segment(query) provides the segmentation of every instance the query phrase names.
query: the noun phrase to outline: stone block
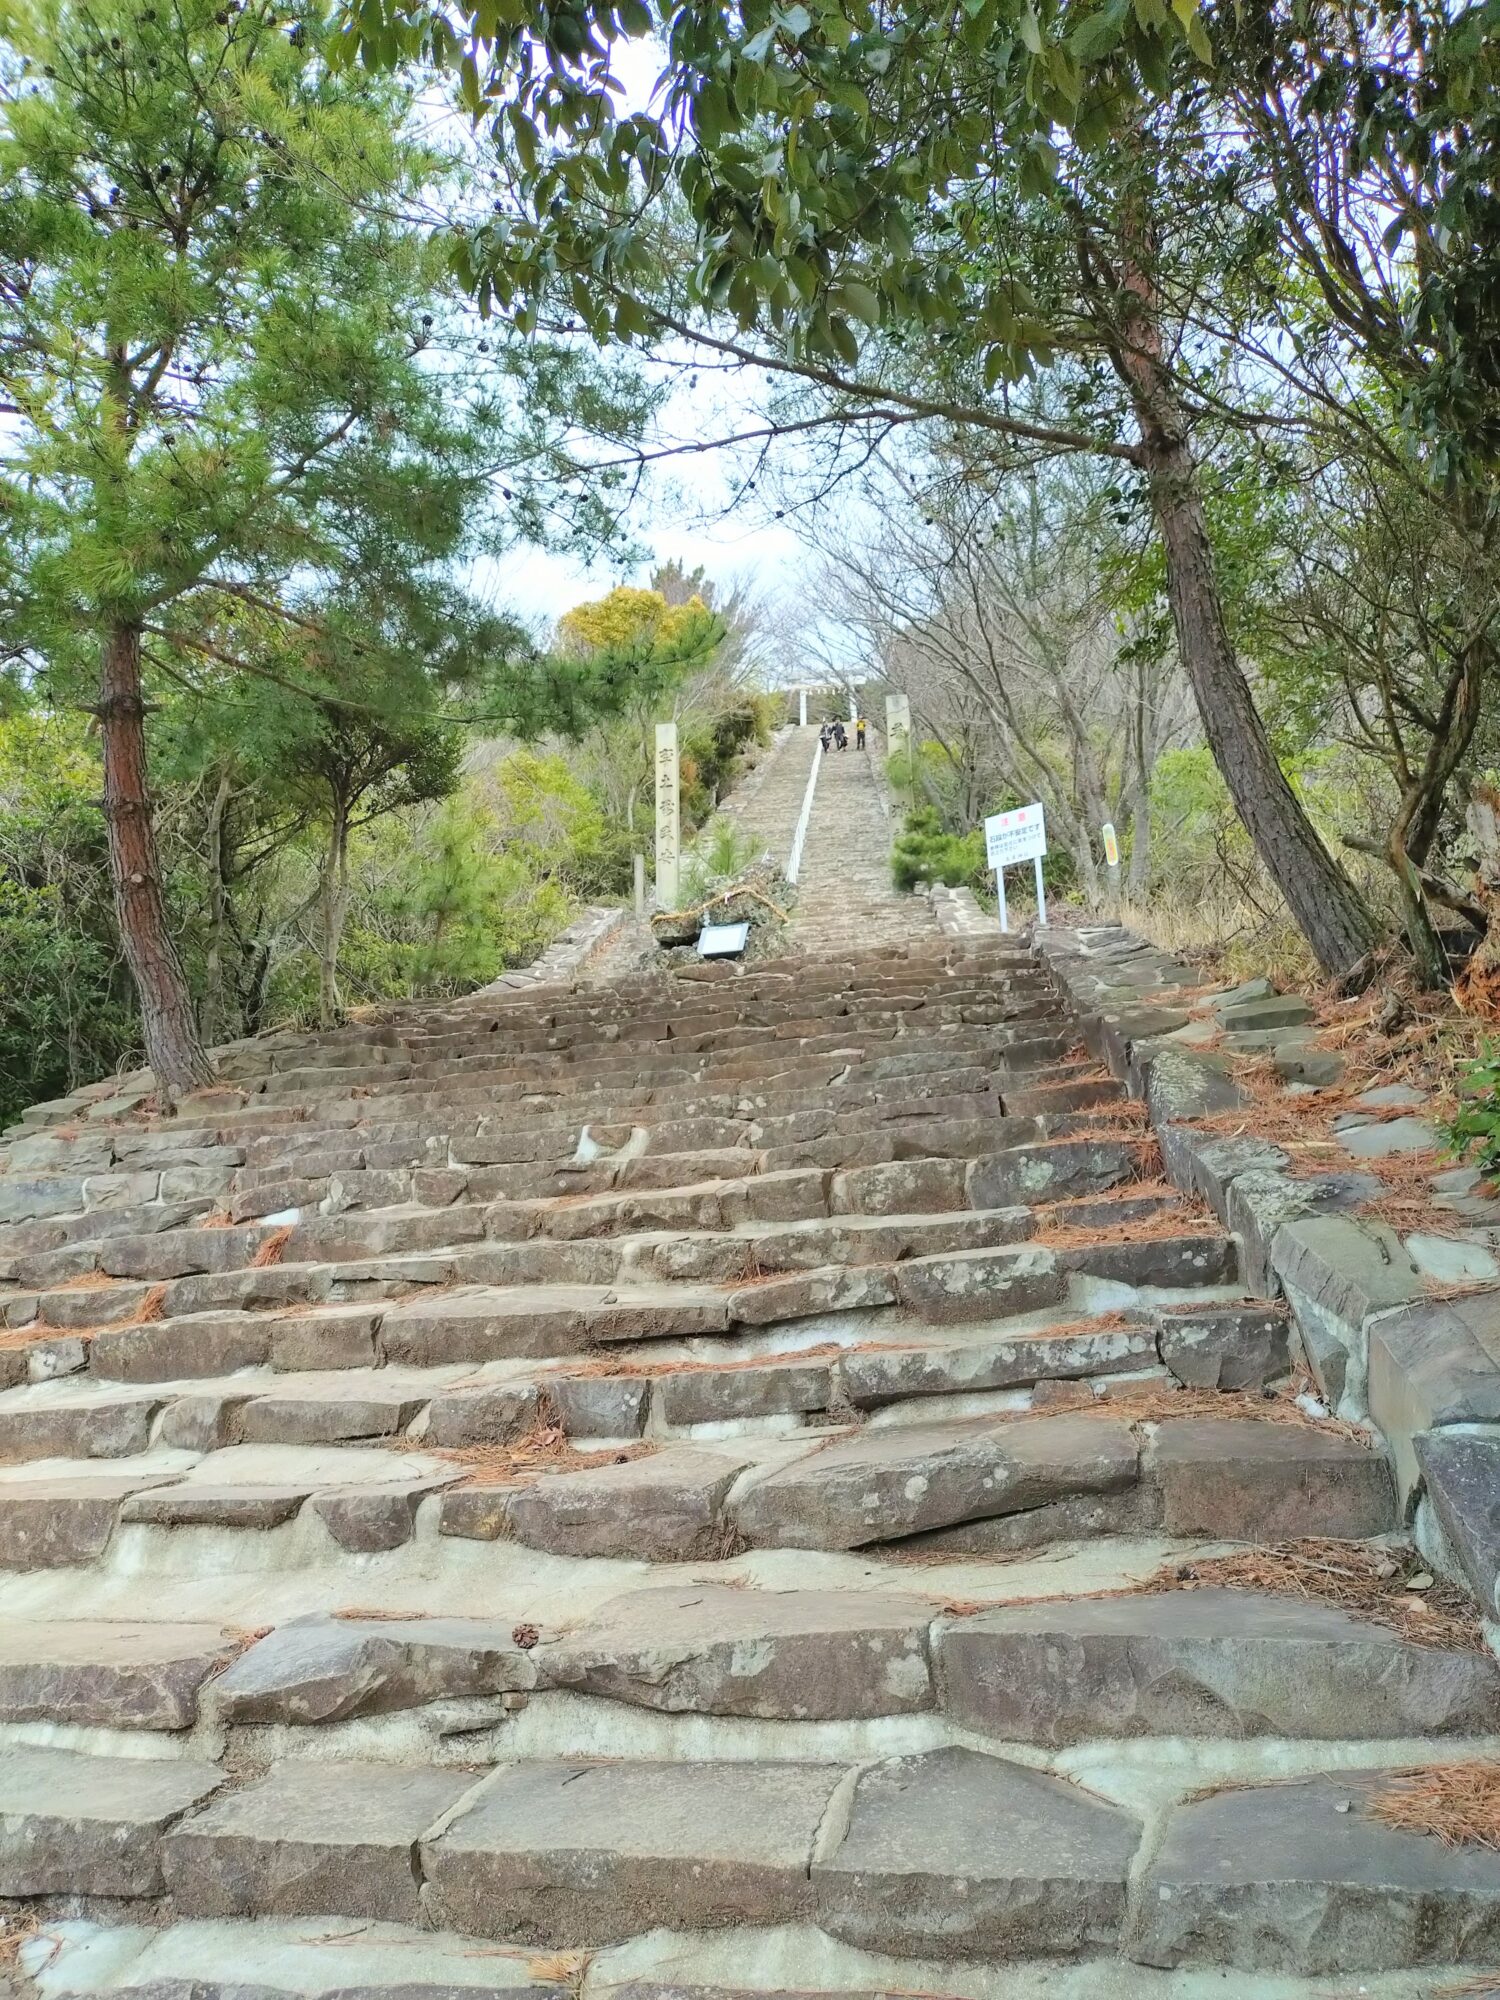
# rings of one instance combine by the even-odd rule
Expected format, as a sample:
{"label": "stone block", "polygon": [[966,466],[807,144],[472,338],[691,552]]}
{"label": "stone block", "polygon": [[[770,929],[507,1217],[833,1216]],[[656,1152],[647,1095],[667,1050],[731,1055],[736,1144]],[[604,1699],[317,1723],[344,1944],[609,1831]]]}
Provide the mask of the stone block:
{"label": "stone block", "polygon": [[422,1854],[428,1921],[467,1934],[586,1949],[661,1927],[675,1931],[799,1922],[810,1914],[812,1846],[843,1769],[808,1763],[609,1764],[525,1762],[499,1768]]}
{"label": "stone block", "polygon": [[1486,1653],[1413,1645],[1390,1629],[1322,1604],[1247,1591],[1206,1588],[1004,1606],[940,1625],[934,1642],[944,1709],[960,1727],[1003,1739],[1055,1748],[1099,1738],[1134,1737],[1376,1739],[1493,1733],[1500,1722],[1500,1668]]}
{"label": "stone block", "polygon": [[1163,1311],[1158,1318],[1160,1359],[1176,1379],[1191,1387],[1233,1391],[1257,1388],[1285,1377],[1290,1370],[1289,1321],[1286,1311],[1247,1303],[1243,1305],[1208,1305]]}
{"label": "stone block", "polygon": [[536,1683],[535,1655],[514,1645],[512,1625],[502,1621],[456,1618],[370,1619],[314,1617],[282,1625],[247,1649],[213,1685],[211,1699],[214,1716],[227,1723],[319,1725],[418,1707],[439,1700],[530,1690]]}
{"label": "stone block", "polygon": [[927,1638],[934,1607],[918,1598],[881,1593],[747,1590],[709,1584],[634,1592],[603,1604],[576,1634],[567,1634],[535,1655],[547,1682],[654,1710],[799,1721],[841,1720],[915,1712],[933,1705]]}
{"label": "stone block", "polygon": [[1149,1473],[1164,1495],[1164,1528],[1169,1535],[1202,1535],[1234,1541],[1264,1543],[1300,1537],[1362,1538],[1386,1533],[1397,1525],[1390,1468],[1383,1455],[1330,1429],[1252,1418],[1184,1418],[1159,1424],[1147,1460]]}
{"label": "stone block", "polygon": [[1364,1807],[1380,1776],[1342,1773],[1306,1781],[1226,1791],[1176,1809],[1142,1885],[1137,1924],[1124,1946],[1131,1957],[1155,1966],[1210,1965],[1260,1975],[1283,1973],[1315,1977],[1421,1965],[1492,1964],[1500,1960],[1500,1853],[1447,1846],[1430,1836],[1397,1830],[1372,1819]]}
{"label": "stone block", "polygon": [[814,1863],[813,1881],[819,1927],[862,1949],[921,1958],[1069,1958],[1113,1948],[1124,1916],[1127,1873],[1141,1833],[1136,1817],[1055,1776],[969,1750],[955,1748],[875,1765],[859,1775],[848,1831],[833,1854]]}
{"label": "stone block", "polygon": [[1425,1483],[1428,1500],[1485,1616],[1494,1621],[1500,1614],[1500,1430],[1478,1431],[1449,1429],[1418,1434],[1412,1441],[1416,1461]]}
{"label": "stone block", "polygon": [[1369,1413],[1390,1445],[1403,1502],[1408,1499],[1421,1477],[1413,1440],[1421,1433],[1454,1423],[1500,1423],[1500,1288],[1444,1300],[1428,1299],[1375,1316],[1367,1322]]}
{"label": "stone block", "polygon": [[625,1463],[545,1475],[510,1492],[506,1512],[508,1532],[518,1541],[559,1554],[661,1561],[695,1560],[724,1553],[725,1530],[721,1515],[722,1503],[746,1461],[744,1456],[671,1447]]}
{"label": "stone block", "polygon": [[223,1774],[214,1766],[178,1758],[161,1761],[88,1756],[58,1749],[14,1749],[0,1754],[0,1897],[86,1896],[131,1898],[157,1896],[163,1885],[161,1850],[166,1829],[219,1786]]}
{"label": "stone block", "polygon": [[10,1619],[0,1623],[0,1721],[11,1724],[44,1723],[66,1727],[174,1732],[191,1728],[197,1716],[199,1692],[206,1680],[235,1655],[238,1643],[214,1625],[182,1625],[72,1619],[38,1622]]}
{"label": "stone block", "polygon": [[1304,1349],[1325,1400],[1342,1414],[1360,1417],[1367,1408],[1367,1356],[1365,1326],[1371,1315],[1423,1295],[1423,1278],[1394,1232],[1382,1224],[1327,1214],[1288,1222],[1276,1233],[1269,1264],[1292,1305]]}
{"label": "stone block", "polygon": [[417,1843],[476,1783],[472,1774],[419,1767],[317,1761],[280,1763],[263,1779],[226,1794],[170,1833],[162,1843],[162,1869],[177,1914],[195,1918],[321,1915],[416,1923],[423,1914],[413,1856]]}
{"label": "stone block", "polygon": [[1024,1247],[975,1250],[912,1260],[896,1268],[894,1290],[901,1306],[929,1325],[992,1320],[1054,1306],[1066,1295],[1066,1279],[1052,1251]]}
{"label": "stone block", "polygon": [[1133,1323],[1095,1327],[1082,1318],[1065,1331],[1044,1328],[1007,1337],[997,1334],[937,1338],[918,1344],[868,1344],[842,1352],[834,1366],[839,1392],[856,1407],[868,1407],[922,1395],[943,1395],[1015,1387],[1052,1380],[1065,1382],[1149,1366],[1158,1357],[1155,1323],[1142,1311]]}
{"label": "stone block", "polygon": [[1135,1483],[1139,1451],[1125,1424],[1067,1415],[1009,1422],[984,1419],[859,1431],[763,1476],[736,1497],[731,1510],[735,1525],[753,1545],[836,1549],[901,1539],[953,1524],[1032,1508],[1071,1494],[1119,1490]]}

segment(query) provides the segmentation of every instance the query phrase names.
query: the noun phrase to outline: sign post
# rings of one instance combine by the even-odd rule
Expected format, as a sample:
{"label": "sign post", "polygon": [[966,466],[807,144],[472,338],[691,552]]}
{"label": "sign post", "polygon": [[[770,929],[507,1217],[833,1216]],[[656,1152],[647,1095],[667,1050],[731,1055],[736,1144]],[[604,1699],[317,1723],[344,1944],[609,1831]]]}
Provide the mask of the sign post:
{"label": "sign post", "polygon": [[1120,854],[1116,830],[1112,822],[1105,822],[1101,829],[1102,841],[1112,900],[1118,904],[1120,880]]}
{"label": "sign post", "polygon": [[671,722],[656,724],[655,745],[656,896],[659,909],[672,910],[677,907],[679,891],[680,829],[680,777],[677,725]]}
{"label": "sign post", "polygon": [[1036,803],[987,817],[984,822],[987,863],[995,874],[1001,932],[1008,932],[1008,913],[1004,880],[1004,867],[1030,859],[1034,862],[1039,925],[1045,926],[1047,920],[1042,865],[1046,844],[1043,803]]}

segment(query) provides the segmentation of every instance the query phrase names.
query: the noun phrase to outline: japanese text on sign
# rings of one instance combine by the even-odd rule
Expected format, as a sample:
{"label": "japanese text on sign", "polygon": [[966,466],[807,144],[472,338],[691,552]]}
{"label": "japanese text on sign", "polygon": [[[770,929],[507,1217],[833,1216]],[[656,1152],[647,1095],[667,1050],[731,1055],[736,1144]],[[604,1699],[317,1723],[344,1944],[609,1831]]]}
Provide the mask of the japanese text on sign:
{"label": "japanese text on sign", "polygon": [[1043,804],[1039,802],[988,817],[984,821],[987,865],[992,869],[1002,868],[1010,864],[1046,855],[1046,843]]}

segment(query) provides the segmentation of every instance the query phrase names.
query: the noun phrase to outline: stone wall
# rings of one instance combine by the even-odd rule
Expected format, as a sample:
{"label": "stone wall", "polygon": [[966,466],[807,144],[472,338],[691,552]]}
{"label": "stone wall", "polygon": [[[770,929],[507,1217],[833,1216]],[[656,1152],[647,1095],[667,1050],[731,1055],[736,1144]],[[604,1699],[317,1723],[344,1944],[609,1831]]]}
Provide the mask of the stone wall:
{"label": "stone wall", "polygon": [[[1500,1612],[1500,1279],[1500,1203],[1484,1193],[1474,1172],[1443,1163],[1419,1093],[1392,1084],[1360,1093],[1316,1151],[1256,1134],[1257,1104],[1234,1080],[1231,1056],[1259,1053],[1271,1060],[1295,1098],[1339,1079],[1342,1059],[1313,1042],[1313,1008],[1300,996],[1278,994],[1265,979],[1221,991],[1205,990],[1200,971],[1117,926],[1037,930],[1032,945],[1074,1003],[1089,1047],[1146,1104],[1171,1179],[1204,1199],[1241,1242],[1244,1278],[1255,1292],[1288,1300],[1301,1353],[1324,1401],[1340,1415],[1378,1430],[1391,1451],[1404,1508],[1431,1563],[1470,1586],[1489,1620]],[[1365,1212],[1386,1191],[1371,1162],[1401,1153],[1428,1179],[1441,1226],[1401,1231]]]}

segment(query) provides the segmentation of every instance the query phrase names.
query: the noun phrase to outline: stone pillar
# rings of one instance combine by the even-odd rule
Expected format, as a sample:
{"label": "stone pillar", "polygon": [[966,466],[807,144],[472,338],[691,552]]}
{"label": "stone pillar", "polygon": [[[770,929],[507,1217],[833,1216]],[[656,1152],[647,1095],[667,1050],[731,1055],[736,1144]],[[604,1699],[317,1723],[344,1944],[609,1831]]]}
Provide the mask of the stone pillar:
{"label": "stone pillar", "polygon": [[905,753],[909,756],[911,745],[910,741],[911,723],[909,698],[903,694],[886,696],[886,753],[889,758]]}
{"label": "stone pillar", "polygon": [[657,724],[655,734],[656,897],[659,910],[676,909],[679,892],[680,830],[680,773],[677,725],[669,722]]}
{"label": "stone pillar", "polygon": [[799,701],[799,727],[807,727],[807,689],[803,687],[798,689]]}

